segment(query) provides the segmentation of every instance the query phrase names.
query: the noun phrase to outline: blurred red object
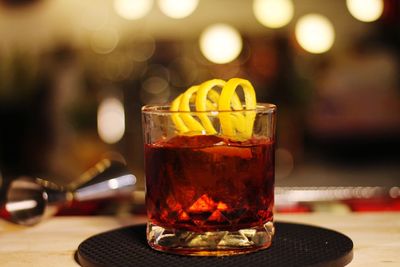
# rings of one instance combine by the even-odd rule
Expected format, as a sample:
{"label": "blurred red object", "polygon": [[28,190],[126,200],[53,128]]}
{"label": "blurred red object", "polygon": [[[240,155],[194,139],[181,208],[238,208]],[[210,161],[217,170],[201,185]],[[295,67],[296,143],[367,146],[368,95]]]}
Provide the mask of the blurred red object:
{"label": "blurred red object", "polygon": [[303,213],[312,212],[312,209],[308,206],[299,204],[297,205],[289,206],[285,207],[281,207],[277,208],[277,212],[280,213]]}
{"label": "blurred red object", "polygon": [[362,199],[349,200],[345,202],[350,207],[352,211],[359,212],[385,211],[400,211],[400,200],[399,198],[395,199],[379,198],[375,199],[370,199],[366,200]]}

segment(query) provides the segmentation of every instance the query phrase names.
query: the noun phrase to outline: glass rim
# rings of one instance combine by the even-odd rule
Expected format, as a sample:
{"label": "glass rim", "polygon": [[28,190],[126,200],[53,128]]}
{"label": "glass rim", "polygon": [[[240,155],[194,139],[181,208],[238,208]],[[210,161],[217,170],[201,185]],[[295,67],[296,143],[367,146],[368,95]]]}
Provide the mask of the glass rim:
{"label": "glass rim", "polygon": [[[205,114],[234,113],[247,112],[266,113],[275,113],[277,108],[276,104],[266,103],[258,103],[255,109],[232,110],[216,110],[198,111],[192,110],[194,111],[170,111],[170,104],[151,104],[143,106],[141,110],[143,114],[160,114],[158,115],[167,114]],[[245,107],[245,105],[242,106]]]}

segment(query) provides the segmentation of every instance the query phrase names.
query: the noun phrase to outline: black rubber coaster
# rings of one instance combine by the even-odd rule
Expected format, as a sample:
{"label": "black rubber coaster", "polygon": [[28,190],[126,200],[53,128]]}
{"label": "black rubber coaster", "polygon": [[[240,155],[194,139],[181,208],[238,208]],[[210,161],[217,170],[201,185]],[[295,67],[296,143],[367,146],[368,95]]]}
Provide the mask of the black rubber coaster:
{"label": "black rubber coaster", "polygon": [[155,266],[182,267],[186,266],[195,267],[234,266],[266,266],[270,267],[275,266],[345,266],[353,259],[353,241],[346,236],[340,233],[327,229],[299,224],[275,222],[276,231],[271,247],[265,250],[242,255],[219,257],[199,257],[174,255],[156,251],[150,248],[147,244],[145,232],[147,226],[139,225],[122,228],[93,236],[81,243],[76,256],[81,266],[88,267],[113,266],[134,267],[148,267]]}

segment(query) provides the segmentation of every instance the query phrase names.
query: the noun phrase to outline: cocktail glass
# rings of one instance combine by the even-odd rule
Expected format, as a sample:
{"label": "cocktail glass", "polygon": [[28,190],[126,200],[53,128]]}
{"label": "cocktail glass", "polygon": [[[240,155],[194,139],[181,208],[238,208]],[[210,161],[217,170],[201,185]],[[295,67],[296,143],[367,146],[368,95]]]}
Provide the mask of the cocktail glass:
{"label": "cocktail glass", "polygon": [[[150,105],[142,107],[142,116],[145,152],[146,202],[148,219],[147,228],[147,239],[150,246],[156,250],[185,255],[219,256],[226,255],[241,254],[264,249],[270,246],[274,234],[273,217],[274,195],[274,156],[276,113],[276,106],[272,104],[264,104],[260,103],[255,110],[190,112],[170,111],[169,105]],[[177,116],[188,116],[200,122],[206,117],[216,130],[216,134],[209,134],[204,131],[180,133],[176,126]],[[239,117],[246,118],[247,114],[254,119],[251,135],[246,138],[232,131],[228,137],[222,130],[221,121],[229,118],[233,121]]]}

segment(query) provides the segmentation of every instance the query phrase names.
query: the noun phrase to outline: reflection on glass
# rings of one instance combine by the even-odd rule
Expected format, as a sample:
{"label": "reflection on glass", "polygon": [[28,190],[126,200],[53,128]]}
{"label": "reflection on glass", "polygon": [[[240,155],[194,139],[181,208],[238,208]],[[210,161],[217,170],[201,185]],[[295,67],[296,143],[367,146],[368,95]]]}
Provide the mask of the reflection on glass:
{"label": "reflection on glass", "polygon": [[38,205],[37,201],[33,200],[22,200],[24,201],[11,202],[6,204],[6,207],[7,211],[12,212],[18,211],[21,210],[25,210],[34,208]]}

